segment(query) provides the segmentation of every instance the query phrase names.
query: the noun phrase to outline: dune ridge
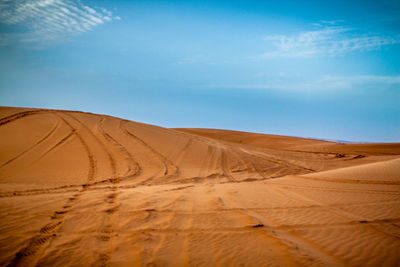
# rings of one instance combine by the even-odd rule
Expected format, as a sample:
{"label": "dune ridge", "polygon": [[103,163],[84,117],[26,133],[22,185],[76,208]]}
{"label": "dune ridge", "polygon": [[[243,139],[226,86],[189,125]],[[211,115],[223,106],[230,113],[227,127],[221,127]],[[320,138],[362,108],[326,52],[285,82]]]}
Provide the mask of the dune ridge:
{"label": "dune ridge", "polygon": [[189,265],[258,265],[320,266],[359,265],[374,266],[378,264],[396,266],[400,260],[400,144],[347,144],[311,139],[210,129],[170,129],[108,116],[74,111],[4,107],[0,108],[0,265],[7,266],[65,265],[121,266],[164,265],[178,266]]}

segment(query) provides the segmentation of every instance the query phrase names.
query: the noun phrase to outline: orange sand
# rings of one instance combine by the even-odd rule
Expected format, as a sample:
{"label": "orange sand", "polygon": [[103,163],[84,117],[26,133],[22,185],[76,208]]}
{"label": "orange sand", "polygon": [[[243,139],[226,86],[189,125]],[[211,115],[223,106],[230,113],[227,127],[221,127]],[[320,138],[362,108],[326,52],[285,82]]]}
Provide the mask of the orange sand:
{"label": "orange sand", "polygon": [[0,107],[0,266],[59,266],[66,265],[91,266],[194,265],[210,266],[214,265],[279,266],[301,265],[310,266],[338,266],[342,265],[365,266],[397,266],[400,261],[400,144],[346,144],[310,139],[210,129],[168,129],[102,115],[68,111]]}

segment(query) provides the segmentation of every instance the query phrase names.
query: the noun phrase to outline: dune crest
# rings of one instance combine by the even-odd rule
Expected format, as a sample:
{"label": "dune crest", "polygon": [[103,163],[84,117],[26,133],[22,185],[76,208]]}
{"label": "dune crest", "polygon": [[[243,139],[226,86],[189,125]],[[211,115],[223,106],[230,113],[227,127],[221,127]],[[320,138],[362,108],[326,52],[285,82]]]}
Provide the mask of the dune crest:
{"label": "dune crest", "polygon": [[169,129],[103,115],[71,111],[0,107],[0,262],[1,266],[70,265],[94,265],[131,266],[152,264],[177,266],[188,265],[301,265],[314,266],[361,265],[374,266],[380,264],[394,267],[400,260],[400,144],[345,144],[311,139],[210,129]]}

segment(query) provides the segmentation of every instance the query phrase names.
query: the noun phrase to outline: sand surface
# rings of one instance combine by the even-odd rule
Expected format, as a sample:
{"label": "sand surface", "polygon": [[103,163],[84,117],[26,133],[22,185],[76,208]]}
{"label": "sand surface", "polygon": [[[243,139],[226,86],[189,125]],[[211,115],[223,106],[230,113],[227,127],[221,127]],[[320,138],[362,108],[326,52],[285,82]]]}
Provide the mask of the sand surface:
{"label": "sand surface", "polygon": [[0,266],[140,266],[144,265],[169,266],[344,266],[398,266],[400,261],[400,144],[346,144],[310,139],[210,129],[170,129],[124,120],[109,116],[69,111],[0,107]]}

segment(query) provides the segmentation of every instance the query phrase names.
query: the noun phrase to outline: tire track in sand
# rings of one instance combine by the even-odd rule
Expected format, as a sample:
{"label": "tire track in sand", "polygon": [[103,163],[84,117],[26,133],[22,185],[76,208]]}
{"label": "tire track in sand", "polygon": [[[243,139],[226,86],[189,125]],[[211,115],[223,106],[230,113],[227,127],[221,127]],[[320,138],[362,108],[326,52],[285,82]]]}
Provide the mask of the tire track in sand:
{"label": "tire track in sand", "polygon": [[[84,129],[88,132],[90,136],[92,136],[106,154],[108,158],[111,168],[112,172],[112,175],[115,176],[116,172],[116,165],[114,157],[112,155],[108,149],[104,144],[93,132],[89,127],[80,120],[71,114],[70,113],[72,112],[64,112],[64,114],[72,119],[81,125],[83,129]],[[112,176],[110,180],[115,179]]]}
{"label": "tire track in sand", "polygon": [[320,181],[334,183],[353,184],[367,184],[386,185],[400,185],[400,181],[379,180],[368,180],[350,179],[330,178],[326,178],[312,177],[300,175],[296,175],[294,176],[302,179]]}
{"label": "tire track in sand", "polygon": [[230,166],[229,168],[227,156],[225,149],[221,148],[220,149],[220,154],[221,152],[220,158],[221,168],[225,177],[230,181],[228,182],[238,182],[232,175],[231,171],[230,170]]}
{"label": "tire track in sand", "polygon": [[46,111],[44,110],[30,110],[28,111],[21,112],[14,114],[10,115],[0,119],[0,126],[2,126],[14,121],[15,121],[21,118],[31,115],[36,114],[36,113]]}
{"label": "tire track in sand", "polygon": [[[16,191],[6,192],[0,192],[0,198],[5,197],[21,196],[34,195],[47,194],[62,193],[72,191],[77,191],[77,189],[83,186],[90,186],[99,184],[110,183],[113,179],[109,178],[94,182],[88,182],[84,184],[66,185],[56,187],[41,189],[33,189]],[[106,137],[109,141],[114,142],[117,147],[125,156],[129,158],[130,165],[128,170],[125,175],[120,177],[122,179],[127,178],[131,178],[140,174],[141,168],[133,156],[123,145],[116,141],[112,136],[105,132],[103,133],[108,137]],[[60,145],[64,143],[76,133],[76,128],[75,130],[71,130],[71,132],[54,146],[48,150],[53,150]],[[50,152],[51,151],[46,151],[41,157]],[[54,114],[54,112],[48,111],[49,113]],[[110,155],[107,157],[111,157]],[[131,167],[134,166],[134,168]],[[61,119],[57,116],[61,120]]]}
{"label": "tire track in sand", "polygon": [[[71,118],[81,125],[95,140],[100,146],[106,154],[110,163],[112,171],[112,176],[108,180],[114,185],[105,188],[105,196],[103,202],[105,206],[103,212],[104,212],[98,233],[98,237],[101,242],[99,250],[98,260],[97,260],[100,266],[107,266],[110,264],[111,254],[113,250],[112,247],[112,239],[115,234],[113,221],[119,208],[119,204],[117,200],[117,197],[119,193],[119,188],[120,178],[117,174],[117,165],[114,157],[105,144],[96,136],[94,132],[79,119],[71,114],[66,114]],[[103,130],[102,124],[104,119],[103,116],[97,124],[98,131],[99,131],[106,141],[116,146],[115,140]]]}
{"label": "tire track in sand", "polygon": [[[101,266],[109,266],[110,264],[112,252],[114,251],[115,246],[113,245],[116,234],[115,226],[116,214],[118,212],[120,204],[118,201],[118,197],[120,193],[120,186],[119,184],[121,180],[119,176],[117,176],[111,181],[114,185],[106,189],[106,193],[104,201],[106,205],[104,212],[105,216],[103,218],[102,224],[99,233],[99,238],[102,243],[98,259],[98,264]],[[120,143],[108,133],[105,130],[103,126],[104,120],[103,116],[98,124],[98,129],[100,133],[105,139],[108,142],[120,152],[128,163],[128,169],[124,177],[132,177],[137,175],[141,172],[141,168],[130,152]]]}
{"label": "tire track in sand", "polygon": [[44,157],[49,153],[58,147],[62,145],[68,141],[70,139],[75,136],[75,130],[71,130],[71,132],[70,132],[54,145],[40,156],[37,160],[33,161],[35,162],[43,158]]}
{"label": "tire track in sand", "polygon": [[295,175],[301,173],[301,174],[305,174],[313,172],[315,172],[313,169],[307,168],[293,163],[286,160],[285,160],[258,152],[259,153],[250,153],[243,149],[241,149],[241,151],[247,154],[251,157],[262,159],[264,161],[270,162],[278,167],[279,167],[278,170],[271,174],[267,177],[263,171],[264,174],[263,177],[272,178],[280,177],[286,175],[291,174]]}
{"label": "tire track in sand", "polygon": [[272,218],[266,218],[265,216],[258,213],[257,210],[250,209],[240,204],[225,193],[223,201],[230,202],[232,207],[235,207],[235,210],[244,214],[251,217],[255,221],[259,223],[252,227],[258,230],[269,238],[273,238],[292,249],[296,250],[296,255],[300,249],[303,253],[303,254],[307,255],[308,259],[312,261],[317,260],[320,265],[331,266],[345,266],[345,263],[339,258],[324,250],[320,247],[313,243],[297,235],[288,229],[280,227],[279,223],[275,222]]}
{"label": "tire track in sand", "polygon": [[212,144],[208,144],[204,142],[203,143],[207,145],[207,150],[206,155],[203,160],[199,169],[198,176],[199,177],[203,178],[204,177],[208,177],[207,173],[213,168],[214,159],[216,155],[216,148]]}
{"label": "tire track in sand", "polygon": [[[51,222],[41,227],[36,235],[28,241],[28,244],[16,253],[11,261],[7,266],[35,266],[38,262],[44,252],[49,246],[53,238],[57,236],[57,233],[63,224],[65,215],[67,214],[78,201],[82,194],[86,191],[88,186],[84,184],[81,189],[69,198],[62,208],[62,209],[54,212],[51,218]],[[78,137],[86,152],[89,163],[89,168],[87,178],[88,183],[94,179],[96,169],[94,157],[87,143],[75,127],[74,127],[64,118],[57,112],[54,112],[71,130]]]}
{"label": "tire track in sand", "polygon": [[[259,170],[252,160],[249,154],[245,152],[245,155],[249,156],[247,158],[242,154],[241,156],[238,150],[236,152],[234,148],[231,148],[230,153],[231,151],[231,155],[235,156],[242,164],[245,168],[246,169],[240,171],[245,171],[248,173],[257,173],[261,178],[262,179],[267,179],[263,173]],[[255,179],[256,180],[260,180],[255,178],[250,177],[245,180],[247,180],[251,179],[251,180]],[[242,153],[244,152],[242,151],[241,151]]]}
{"label": "tire track in sand", "polygon": [[159,152],[150,145],[136,135],[131,132],[127,129],[125,125],[128,121],[124,120],[120,120],[120,129],[128,136],[132,138],[137,142],[143,146],[149,151],[157,157],[162,163],[164,170],[163,175],[160,177],[150,177],[147,179],[138,183],[137,185],[142,185],[154,180],[156,178],[163,178],[170,177],[177,174],[179,170],[177,166],[169,159],[161,153]]}
{"label": "tire track in sand", "polygon": [[[400,236],[392,233],[387,230],[390,230],[390,225],[388,225],[384,228],[378,225],[374,225],[366,222],[374,221],[373,219],[353,213],[343,209],[338,206],[329,206],[322,202],[303,195],[296,192],[293,189],[291,190],[288,188],[283,189],[278,185],[271,187],[285,197],[291,198],[297,201],[302,201],[308,203],[312,205],[321,207],[327,211],[338,215],[350,221],[356,221],[364,223],[368,226],[373,230],[379,233],[396,239],[400,239]],[[285,190],[291,192],[288,194]],[[392,232],[398,232],[396,229]]]}
{"label": "tire track in sand", "polygon": [[[157,212],[157,215],[161,217],[164,216],[165,220],[162,225],[157,227],[167,230],[166,231],[160,232],[158,234],[158,241],[156,245],[149,251],[148,255],[142,255],[143,259],[147,256],[149,257],[149,261],[148,265],[158,266],[157,265],[157,259],[160,252],[165,246],[168,240],[171,236],[168,230],[173,227],[173,221],[175,220],[177,213],[172,209],[169,210],[172,211],[167,214],[158,213],[156,209],[154,212]],[[180,195],[168,203],[158,208],[161,210],[164,209],[168,207],[173,207],[173,205],[178,203],[187,201],[187,200],[184,196]],[[149,217],[149,222],[151,218],[152,217]]]}
{"label": "tire track in sand", "polygon": [[193,138],[191,137],[190,136],[188,140],[185,144],[182,149],[178,149],[178,152],[170,156],[172,158],[174,158],[175,165],[177,165],[177,169],[174,175],[167,177],[173,179],[168,179],[168,182],[172,182],[172,183],[180,180],[182,174],[180,169],[177,164],[178,164],[181,162],[188,151],[193,142]]}
{"label": "tire track in sand", "polygon": [[42,143],[46,140],[58,129],[60,124],[60,120],[57,121],[57,122],[49,132],[38,141],[31,146],[27,149],[23,151],[17,155],[7,161],[0,166],[0,168],[2,168],[20,158],[31,151],[36,147]]}
{"label": "tire track in sand", "polygon": [[124,158],[128,163],[128,169],[125,174],[121,177],[132,177],[140,174],[141,170],[141,168],[138,162],[137,161],[129,151],[120,143],[108,133],[104,130],[103,124],[104,120],[104,117],[102,117],[99,123],[98,127],[99,131],[105,139],[117,149],[124,157]]}

